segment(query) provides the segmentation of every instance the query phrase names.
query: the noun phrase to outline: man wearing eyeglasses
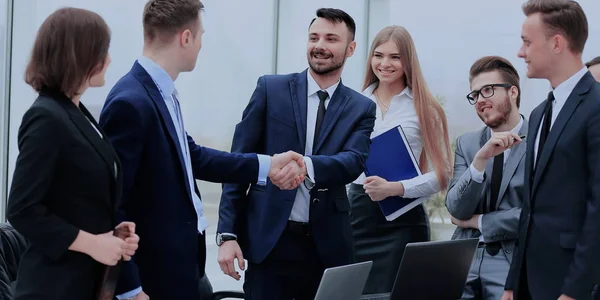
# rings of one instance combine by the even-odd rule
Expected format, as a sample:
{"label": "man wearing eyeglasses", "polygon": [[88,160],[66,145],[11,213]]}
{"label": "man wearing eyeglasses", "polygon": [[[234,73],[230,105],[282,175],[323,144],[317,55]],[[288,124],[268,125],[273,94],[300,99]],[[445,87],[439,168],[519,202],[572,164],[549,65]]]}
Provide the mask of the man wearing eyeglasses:
{"label": "man wearing eyeglasses", "polygon": [[446,198],[446,205],[452,217],[452,221],[457,227],[452,239],[479,238],[479,246],[474,257],[468,277],[462,299],[500,299],[504,291],[504,286],[518,235],[518,226],[523,196],[525,155],[526,147],[524,141],[527,131],[527,122],[519,112],[520,100],[519,75],[510,62],[502,57],[488,56],[475,61],[470,70],[470,86],[472,91],[467,95],[467,99],[486,126],[480,129],[464,134],[457,139],[453,175]]}
{"label": "man wearing eyeglasses", "polygon": [[596,81],[600,82],[600,56],[598,56],[596,57],[585,64],[588,69]]}

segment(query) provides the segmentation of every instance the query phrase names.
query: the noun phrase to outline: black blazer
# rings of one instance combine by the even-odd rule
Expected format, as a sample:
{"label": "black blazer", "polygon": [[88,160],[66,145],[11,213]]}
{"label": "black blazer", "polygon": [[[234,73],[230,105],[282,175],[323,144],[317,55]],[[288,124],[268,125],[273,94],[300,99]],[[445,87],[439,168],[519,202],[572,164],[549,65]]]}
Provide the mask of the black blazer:
{"label": "black blazer", "polygon": [[533,299],[557,299],[562,293],[577,299],[600,299],[598,288],[600,281],[600,86],[588,71],[577,84],[558,115],[552,127],[543,150],[539,155],[537,166],[533,167],[534,145],[543,114],[545,102],[532,111],[530,118],[525,170],[525,188],[523,205],[520,219],[518,244],[508,276],[506,288],[514,291],[517,300],[526,283]]}
{"label": "black blazer", "polygon": [[91,123],[101,132],[100,128],[84,105],[80,104],[78,109],[71,100],[58,91],[45,89],[25,114],[18,135],[19,156],[17,160],[8,202],[7,219],[31,244],[23,255],[20,263],[14,299],[78,299],[93,299],[103,271],[103,266],[88,255],[68,250],[75,239],[80,229],[93,234],[107,233],[116,226],[116,203],[120,196],[121,186],[120,163],[110,144],[100,136]]}

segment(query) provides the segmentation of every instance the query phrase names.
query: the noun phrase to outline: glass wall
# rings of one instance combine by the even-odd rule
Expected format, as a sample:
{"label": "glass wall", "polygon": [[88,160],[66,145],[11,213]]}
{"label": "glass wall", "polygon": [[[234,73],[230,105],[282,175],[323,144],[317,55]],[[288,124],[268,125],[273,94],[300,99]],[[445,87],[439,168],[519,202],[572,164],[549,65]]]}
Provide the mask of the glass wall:
{"label": "glass wall", "polygon": [[12,0],[0,0],[0,221],[5,221],[5,210],[8,182],[7,178],[8,170],[7,166],[8,158],[8,133],[9,111],[9,97],[10,59],[11,26],[12,8]]}

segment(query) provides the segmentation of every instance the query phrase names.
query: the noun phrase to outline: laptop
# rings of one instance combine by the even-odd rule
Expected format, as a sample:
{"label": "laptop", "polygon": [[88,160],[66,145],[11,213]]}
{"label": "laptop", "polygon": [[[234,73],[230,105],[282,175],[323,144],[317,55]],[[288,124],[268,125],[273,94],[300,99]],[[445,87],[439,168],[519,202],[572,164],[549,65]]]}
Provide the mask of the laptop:
{"label": "laptop", "polygon": [[478,243],[478,238],[456,240],[410,243],[406,246],[391,293],[375,294],[362,296],[360,300],[398,300],[407,299],[416,300],[420,299],[453,300],[460,299],[463,293],[467,277]]}
{"label": "laptop", "polygon": [[337,267],[329,268],[325,270],[316,294],[314,300],[360,300],[364,287],[372,266],[372,261],[368,261],[366,262],[356,263]]}

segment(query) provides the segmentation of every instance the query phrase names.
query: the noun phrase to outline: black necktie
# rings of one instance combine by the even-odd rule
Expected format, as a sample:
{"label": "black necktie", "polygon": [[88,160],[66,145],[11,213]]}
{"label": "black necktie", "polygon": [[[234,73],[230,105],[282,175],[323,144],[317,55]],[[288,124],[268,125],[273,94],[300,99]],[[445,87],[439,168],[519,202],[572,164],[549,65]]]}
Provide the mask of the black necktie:
{"label": "black necktie", "polygon": [[[498,155],[494,157],[492,173],[491,182],[491,191],[489,199],[489,205],[487,208],[487,212],[492,212],[496,210],[496,205],[498,200],[500,186],[502,178],[504,161],[504,151]],[[491,242],[486,244],[485,249],[490,255],[495,256],[499,251],[501,247],[501,242]]]}
{"label": "black necktie", "polygon": [[326,111],[325,106],[325,101],[328,97],[329,96],[327,92],[328,91],[318,91],[317,94],[320,100],[317,113],[316,125],[315,127],[313,143],[312,147],[313,149],[312,154],[315,154],[314,150],[316,147],[318,139],[318,137],[321,127],[325,114]]}
{"label": "black necktie", "polygon": [[552,104],[555,99],[552,90],[548,95],[546,102],[544,113],[544,119],[541,130],[540,135],[538,149],[536,159],[536,164],[539,159],[542,153],[543,148],[550,130],[552,119]]}
{"label": "black necktie", "polygon": [[491,182],[491,190],[489,206],[489,212],[495,211],[496,207],[496,204],[498,200],[500,186],[502,178],[504,159],[504,151],[494,158],[492,173]]}

